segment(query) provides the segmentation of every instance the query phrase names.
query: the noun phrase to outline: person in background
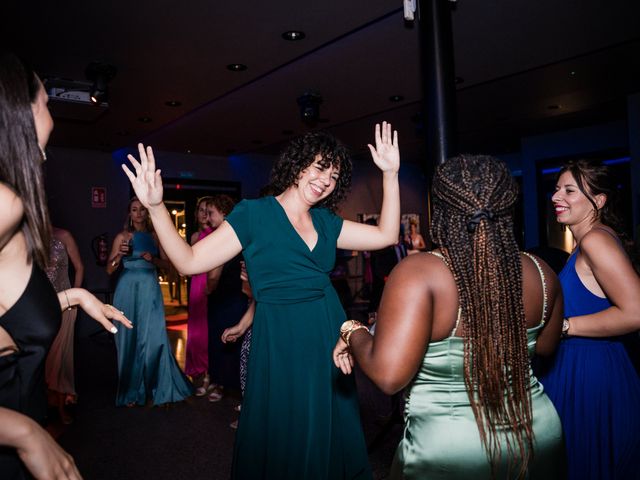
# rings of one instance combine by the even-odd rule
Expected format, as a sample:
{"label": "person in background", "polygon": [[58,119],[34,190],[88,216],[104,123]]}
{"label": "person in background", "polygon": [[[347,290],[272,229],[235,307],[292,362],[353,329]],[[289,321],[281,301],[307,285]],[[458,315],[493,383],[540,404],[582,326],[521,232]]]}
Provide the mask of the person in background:
{"label": "person in background", "polygon": [[560,170],[552,200],[558,222],[570,229],[574,239],[574,249],[559,277],[564,293],[564,310],[563,337],[555,357],[542,371],[541,380],[562,421],[567,449],[569,479],[639,479],[640,473],[640,379],[625,347],[638,341],[637,333],[640,328],[640,279],[626,251],[616,207],[617,187],[607,167],[594,161],[579,160],[569,162]]}
{"label": "person in background", "polygon": [[333,356],[335,365],[345,373],[350,373],[355,360],[364,373],[386,393],[392,394],[408,387],[405,414],[406,425],[391,470],[391,479],[486,479],[561,479],[564,456],[560,421],[552,404],[531,372],[530,358],[534,353],[550,355],[559,341],[562,316],[562,296],[556,276],[544,262],[519,251],[513,231],[513,214],[518,188],[505,164],[493,157],[461,155],[449,159],[437,168],[432,184],[433,212],[431,234],[439,250],[409,256],[394,269],[387,282],[379,310],[375,336],[371,336],[365,326],[353,320],[346,321],[341,328]]}
{"label": "person in background", "polygon": [[407,247],[407,254],[413,254],[423,250],[426,248],[426,244],[422,235],[418,231],[418,226],[416,218],[411,218],[409,222],[409,232],[405,236],[404,242]]}
{"label": "person in background", "polygon": [[[62,324],[47,357],[45,367],[45,377],[48,388],[53,393],[61,421],[65,424],[69,424],[74,420],[66,405],[77,403],[77,396],[75,388],[74,365],[74,334],[77,309],[73,308],[64,311],[62,315]],[[74,278],[73,287],[78,288],[83,284],[84,266],[79,253],[78,247],[71,233],[61,228],[53,228],[50,258],[50,263],[45,272],[57,293],[71,287],[69,276],[69,261],[71,261],[74,271]]]}
{"label": "person in background", "polygon": [[118,321],[128,328],[132,326],[120,311],[101,302],[84,288],[70,288],[56,293],[44,272],[48,264],[51,241],[51,230],[43,181],[42,162],[47,159],[44,151],[53,127],[53,121],[47,107],[47,94],[38,76],[13,54],[0,51],[0,286],[0,415],[0,476],[9,479],[81,478],[73,460],[39,424],[45,419],[47,407],[44,373],[46,356],[61,324],[61,311],[78,306],[112,333],[118,331],[110,320]]}
{"label": "person in background", "polygon": [[181,401],[192,394],[192,386],[179,367],[172,353],[166,330],[164,303],[158,280],[156,267],[168,269],[169,263],[163,250],[159,247],[146,209],[135,196],[129,202],[127,220],[123,231],[116,234],[106,270],[111,275],[122,262],[124,269],[118,280],[113,301],[115,306],[125,312],[131,319],[136,328],[129,331],[121,331],[115,336],[118,362],[118,390],[116,396],[116,405],[131,407],[137,405],[145,405],[150,397],[155,406]]}
{"label": "person in background", "polygon": [[[248,299],[243,290],[243,285],[241,277],[242,261],[242,255],[238,254],[223,265],[208,272],[207,280],[209,337],[209,373],[213,388],[208,395],[208,401],[217,402],[222,398],[225,388],[240,390],[240,356],[241,344],[233,342],[223,342],[222,337],[225,330],[239,322],[247,310]],[[229,195],[219,194],[213,196],[207,205],[209,224],[214,230],[220,227],[226,217],[233,209],[235,203]]]}
{"label": "person in background", "polygon": [[200,273],[222,265],[243,252],[256,306],[252,329],[252,340],[247,382],[237,434],[231,478],[256,480],[261,478],[298,479],[312,477],[322,479],[368,479],[372,476],[359,417],[355,383],[332,369],[331,360],[333,333],[346,317],[328,275],[334,265],[336,248],[351,250],[376,250],[394,243],[398,237],[400,214],[398,139],[390,124],[384,122],[375,129],[375,146],[369,145],[373,160],[382,172],[383,200],[379,225],[375,227],[342,219],[333,213],[346,195],[351,180],[351,164],[346,148],[325,132],[310,132],[292,141],[284,150],[272,169],[272,183],[278,195],[240,202],[215,231],[192,247],[178,235],[162,202],[162,183],[151,148],[139,145],[140,161],[128,156],[134,171],[122,166],[139,198],[149,210],[160,240],[175,266],[184,274]]}
{"label": "person in background", "polygon": [[[203,396],[208,393],[210,384],[208,343],[209,341],[207,311],[207,273],[201,273],[191,277],[189,294],[185,372],[192,380],[196,389],[195,396]],[[199,199],[196,206],[196,216],[197,230],[192,235],[190,241],[191,245],[204,238],[213,231],[208,222],[207,206],[212,197],[206,196]]]}

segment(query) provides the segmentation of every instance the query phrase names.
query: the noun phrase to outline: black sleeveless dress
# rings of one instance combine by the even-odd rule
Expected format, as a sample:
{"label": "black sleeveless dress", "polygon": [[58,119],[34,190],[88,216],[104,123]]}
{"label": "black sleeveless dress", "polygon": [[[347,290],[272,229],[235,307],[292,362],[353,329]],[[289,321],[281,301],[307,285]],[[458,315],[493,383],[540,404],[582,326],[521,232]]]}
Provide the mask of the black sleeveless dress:
{"label": "black sleeveless dress", "polygon": [[[20,412],[40,423],[44,421],[47,409],[46,392],[44,377],[44,364],[49,349],[59,329],[61,321],[61,311],[57,295],[44,272],[34,263],[29,281],[23,293],[14,305],[0,317],[0,327],[4,328],[13,339],[19,350],[9,355],[0,356],[0,406]],[[15,449],[6,447],[0,447],[0,478],[5,479],[27,479],[31,477],[16,454]]]}

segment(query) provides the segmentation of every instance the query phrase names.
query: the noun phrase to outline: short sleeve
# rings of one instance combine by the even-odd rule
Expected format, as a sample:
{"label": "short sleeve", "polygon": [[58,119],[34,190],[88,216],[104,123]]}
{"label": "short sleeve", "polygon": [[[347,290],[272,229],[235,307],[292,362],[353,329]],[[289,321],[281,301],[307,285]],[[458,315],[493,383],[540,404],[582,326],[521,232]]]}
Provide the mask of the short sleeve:
{"label": "short sleeve", "polygon": [[343,218],[335,214],[329,210],[325,208],[318,208],[316,209],[312,209],[317,217],[321,222],[326,230],[327,235],[329,238],[333,238],[337,240],[340,234],[343,224]]}
{"label": "short sleeve", "polygon": [[225,218],[225,219],[233,229],[237,236],[244,250],[249,243],[250,243],[252,238],[251,229],[252,223],[251,218],[252,206],[252,202],[248,200],[241,200],[234,208]]}

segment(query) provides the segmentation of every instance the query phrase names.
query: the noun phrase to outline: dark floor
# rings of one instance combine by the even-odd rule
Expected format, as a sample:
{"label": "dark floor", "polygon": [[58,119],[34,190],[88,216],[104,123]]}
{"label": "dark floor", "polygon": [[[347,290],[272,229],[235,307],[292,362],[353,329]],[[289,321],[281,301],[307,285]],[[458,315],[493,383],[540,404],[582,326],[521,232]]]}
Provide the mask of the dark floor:
{"label": "dark floor", "polygon": [[[67,427],[62,427],[52,411],[50,429],[65,449],[72,454],[84,478],[88,480],[170,479],[211,480],[229,478],[235,431],[228,426],[238,415],[234,410],[238,398],[225,397],[218,403],[209,403],[206,398],[192,397],[185,402],[167,407],[115,408],[114,401],[116,382],[115,346],[110,335],[96,329],[94,322],[80,315],[76,331],[76,381],[79,397],[75,412],[75,421]],[[385,416],[392,408],[391,400],[376,389],[365,379],[358,376],[362,420],[366,438],[371,447],[370,459],[375,479],[385,479],[402,430],[400,422],[387,422],[390,427],[385,434]],[[175,346],[184,338],[184,332],[172,329],[169,333]]]}

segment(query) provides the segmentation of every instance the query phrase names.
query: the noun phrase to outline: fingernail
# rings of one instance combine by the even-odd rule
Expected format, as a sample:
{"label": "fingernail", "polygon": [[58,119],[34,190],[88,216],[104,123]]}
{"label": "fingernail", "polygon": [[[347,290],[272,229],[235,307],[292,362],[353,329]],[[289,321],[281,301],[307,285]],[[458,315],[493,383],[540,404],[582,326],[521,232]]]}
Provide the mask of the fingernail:
{"label": "fingernail", "polygon": [[110,330],[110,332],[114,334],[117,333],[117,329],[116,327],[112,327]]}

